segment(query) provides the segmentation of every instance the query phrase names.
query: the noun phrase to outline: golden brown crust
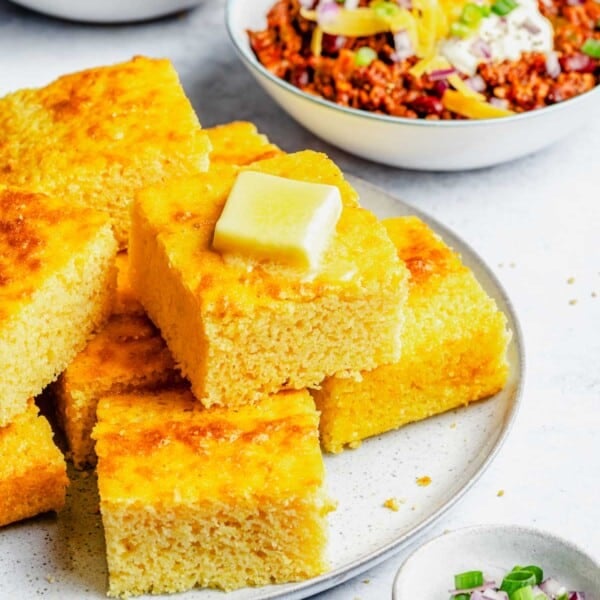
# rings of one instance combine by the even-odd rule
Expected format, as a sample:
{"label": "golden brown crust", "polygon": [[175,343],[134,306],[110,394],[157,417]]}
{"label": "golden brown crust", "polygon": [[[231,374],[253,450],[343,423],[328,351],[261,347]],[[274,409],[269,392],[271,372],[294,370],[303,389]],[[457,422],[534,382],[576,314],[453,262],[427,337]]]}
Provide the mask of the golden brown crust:
{"label": "golden brown crust", "polygon": [[10,425],[0,428],[0,453],[3,463],[0,467],[0,525],[11,523],[49,511],[59,511],[64,506],[66,489],[68,482],[64,460],[59,450],[54,445],[51,429],[44,417],[38,415],[38,410],[31,399],[24,414],[19,414]]}
{"label": "golden brown crust", "polygon": [[136,190],[149,184],[161,182],[171,177],[187,175],[207,169],[210,143],[180,85],[177,74],[169,61],[137,57],[130,61],[111,66],[95,68],[61,77],[44,88],[19,91],[0,99],[0,182],[58,195],[67,201],[97,208],[108,213],[113,221],[117,238],[122,246],[126,245],[129,225],[128,207]]}

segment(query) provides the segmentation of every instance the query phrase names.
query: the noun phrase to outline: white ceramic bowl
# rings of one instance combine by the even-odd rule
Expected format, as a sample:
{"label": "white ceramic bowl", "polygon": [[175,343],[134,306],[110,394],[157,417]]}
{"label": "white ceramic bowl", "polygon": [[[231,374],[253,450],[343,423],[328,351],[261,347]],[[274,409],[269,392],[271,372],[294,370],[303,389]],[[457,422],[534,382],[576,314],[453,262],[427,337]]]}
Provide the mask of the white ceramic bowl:
{"label": "white ceramic bowl", "polygon": [[200,4],[203,0],[11,0],[15,3],[36,11],[52,16],[77,21],[103,23],[115,23],[141,21],[160,17],[193,7]]}
{"label": "white ceramic bowl", "polygon": [[250,47],[246,31],[265,28],[266,13],[275,0],[226,0],[226,22],[229,34],[242,61],[257,80],[276,102],[296,120],[320,138],[346,151],[374,161],[394,166],[414,169],[447,171],[478,168],[500,163],[532,153],[562,138],[600,112],[600,87],[568,101],[539,110],[500,119],[461,121],[426,121],[386,116],[343,107],[315,96],[305,93],[273,75],[259,63]]}
{"label": "white ceramic bowl", "polygon": [[484,574],[499,579],[516,565],[535,564],[544,569],[544,577],[553,577],[562,583],[567,589],[586,592],[586,600],[600,600],[600,564],[572,543],[549,533],[525,527],[506,525],[482,525],[446,533],[421,546],[406,560],[397,573],[393,586],[393,600],[437,600],[448,598],[454,582],[454,574],[470,570],[483,570]]}

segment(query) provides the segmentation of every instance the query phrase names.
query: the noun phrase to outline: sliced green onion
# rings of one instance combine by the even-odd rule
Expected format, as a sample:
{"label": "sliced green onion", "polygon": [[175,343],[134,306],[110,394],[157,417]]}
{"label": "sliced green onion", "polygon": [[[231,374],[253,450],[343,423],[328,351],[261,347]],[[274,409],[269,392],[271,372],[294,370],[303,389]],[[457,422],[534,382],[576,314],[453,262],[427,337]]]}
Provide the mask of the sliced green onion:
{"label": "sliced green onion", "polygon": [[466,593],[459,593],[461,594],[457,594],[450,597],[450,600],[470,600],[470,594]]}
{"label": "sliced green onion", "polygon": [[533,573],[526,571],[513,571],[505,576],[499,590],[507,592],[512,600],[512,594],[516,591],[527,586],[532,586],[536,584],[536,577]]}
{"label": "sliced green onion", "polygon": [[472,3],[467,3],[463,8],[460,18],[461,22],[472,27],[477,27],[484,15],[483,14],[480,6]]}
{"label": "sliced green onion", "polygon": [[500,16],[505,16],[514,10],[519,4],[514,0],[496,0],[491,7],[491,11]]}
{"label": "sliced green onion", "polygon": [[591,57],[594,58],[600,59],[600,41],[592,38],[588,38],[581,47],[581,51]]}
{"label": "sliced green onion", "polygon": [[455,588],[459,590],[472,588],[481,586],[484,582],[483,571],[469,571],[457,574],[456,574],[454,578],[455,582]]}
{"label": "sliced green onion", "polygon": [[371,3],[370,8],[374,11],[376,15],[382,18],[390,18],[396,16],[401,10],[399,6],[394,2],[383,0]]}
{"label": "sliced green onion", "polygon": [[371,48],[367,46],[362,46],[356,53],[354,59],[356,65],[363,67],[369,66],[378,56],[376,51]]}
{"label": "sliced green onion", "polygon": [[510,600],[534,600],[533,589],[529,584],[527,586],[519,588],[509,595]]}
{"label": "sliced green onion", "polygon": [[540,593],[534,597],[534,600],[550,600],[548,596],[544,593],[542,593],[544,592]]}
{"label": "sliced green onion", "polygon": [[480,5],[479,7],[480,11],[484,18],[485,17],[489,17],[491,13],[491,7],[487,5]]}
{"label": "sliced green onion", "polygon": [[527,571],[535,575],[536,581],[536,585],[539,585],[543,580],[543,570],[539,566],[535,565],[529,565],[524,567],[520,567],[519,570],[523,571]]}
{"label": "sliced green onion", "polygon": [[455,21],[457,22],[452,23],[450,27],[450,33],[455,37],[466,38],[473,34],[473,30],[467,25],[459,21]]}

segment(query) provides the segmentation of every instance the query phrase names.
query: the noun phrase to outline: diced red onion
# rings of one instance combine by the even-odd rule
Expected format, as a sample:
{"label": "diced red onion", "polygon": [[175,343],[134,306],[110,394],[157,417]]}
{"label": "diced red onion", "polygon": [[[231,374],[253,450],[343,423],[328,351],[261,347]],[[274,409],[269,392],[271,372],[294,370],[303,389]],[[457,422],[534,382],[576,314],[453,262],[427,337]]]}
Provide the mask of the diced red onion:
{"label": "diced red onion", "polygon": [[484,91],[486,89],[487,85],[483,78],[479,75],[475,75],[465,80],[465,83],[474,91],[479,93]]}
{"label": "diced red onion", "polygon": [[409,57],[414,55],[414,49],[409,35],[406,30],[402,30],[394,34],[395,57],[399,62],[404,60]]}
{"label": "diced red onion", "polygon": [[452,68],[441,69],[435,70],[429,73],[429,78],[433,81],[445,80],[452,74],[456,73],[456,69]]}
{"label": "diced red onion", "polygon": [[496,107],[504,109],[508,109],[509,105],[508,101],[504,99],[493,97],[489,98],[489,103]]}
{"label": "diced red onion", "polygon": [[569,592],[569,600],[586,600],[586,596],[585,592],[580,592],[574,591],[576,592]]}
{"label": "diced red onion", "polygon": [[449,89],[450,85],[446,79],[442,79],[435,82],[434,87],[434,91],[435,95],[441,98],[444,94],[447,89]]}
{"label": "diced red onion", "polygon": [[470,596],[470,600],[485,600],[484,595],[483,597],[483,592],[477,590],[473,592],[472,592]]}
{"label": "diced red onion", "polygon": [[580,5],[584,3],[584,0],[567,0],[566,3],[570,6],[576,6]]}
{"label": "diced red onion", "polygon": [[299,0],[301,7],[306,9],[309,10],[313,8],[315,3],[314,4],[314,0]]}
{"label": "diced red onion", "polygon": [[545,65],[547,73],[552,78],[556,79],[562,70],[558,57],[557,53],[553,51],[547,54],[546,59]]}
{"label": "diced red onion", "polygon": [[552,597],[563,594],[567,591],[562,584],[556,580],[552,578],[548,578],[539,585],[540,589],[546,594]]}
{"label": "diced red onion", "polygon": [[522,28],[529,32],[530,34],[535,35],[539,34],[541,32],[541,28],[534,22],[529,18],[525,19],[521,24],[521,28]]}
{"label": "diced red onion", "polygon": [[488,60],[492,57],[492,53],[490,45],[485,41],[481,38],[477,38],[471,45],[470,48],[471,52],[476,56]]}
{"label": "diced red onion", "polygon": [[408,10],[411,10],[412,8],[412,0],[398,0],[398,2],[399,6]]}
{"label": "diced red onion", "polygon": [[360,0],[345,0],[344,7],[345,9],[352,10],[357,9],[359,6]]}
{"label": "diced red onion", "polygon": [[339,5],[335,1],[329,0],[324,1],[320,2],[317,8],[317,21],[320,25],[332,22],[338,15],[341,9]]}

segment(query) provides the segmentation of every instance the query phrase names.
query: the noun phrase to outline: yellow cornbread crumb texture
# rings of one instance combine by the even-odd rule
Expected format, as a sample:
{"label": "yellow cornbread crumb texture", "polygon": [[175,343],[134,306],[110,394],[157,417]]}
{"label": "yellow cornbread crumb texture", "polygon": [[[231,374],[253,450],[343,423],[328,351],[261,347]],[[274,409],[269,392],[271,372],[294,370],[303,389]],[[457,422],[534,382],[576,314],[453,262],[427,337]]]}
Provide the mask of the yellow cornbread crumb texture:
{"label": "yellow cornbread crumb texture", "polygon": [[59,195],[68,200],[105,211],[110,215],[120,247],[126,247],[129,227],[129,206],[135,191],[147,185],[208,169],[210,143],[180,85],[176,71],[168,60],[137,57],[130,61],[111,66],[95,68],[63,76],[43,88],[21,90],[0,99],[0,129],[3,138],[0,146],[1,182]]}
{"label": "yellow cornbread crumb texture", "polygon": [[270,143],[265,135],[259,133],[255,125],[249,122],[238,121],[205,129],[212,146],[210,156],[210,165],[222,163],[242,166],[283,153],[276,145]]}
{"label": "yellow cornbread crumb texture", "polygon": [[191,381],[194,394],[207,406],[223,404],[242,405],[283,388],[297,389],[318,384],[327,374],[355,372],[398,359],[399,353],[399,334],[402,324],[402,308],[407,292],[407,271],[400,262],[384,228],[370,212],[358,206],[355,191],[345,182],[339,169],[322,154],[307,151],[254,163],[250,169],[303,181],[314,181],[339,186],[344,207],[335,234],[323,256],[319,273],[313,279],[302,278],[303,273],[265,261],[252,261],[222,256],[211,248],[215,224],[238,172],[236,168],[216,165],[209,173],[143,191],[133,204],[130,256],[133,286],[152,319],[159,327],[184,375]]}
{"label": "yellow cornbread crumb texture", "polygon": [[405,324],[402,336],[402,359],[397,363],[363,373],[360,381],[335,377],[327,379],[314,395],[321,417],[321,442],[326,451],[337,452],[357,441],[466,404],[498,392],[506,382],[508,374],[506,351],[510,336],[506,326],[506,319],[493,300],[487,296],[469,269],[463,265],[459,257],[425,224],[415,217],[402,217],[383,221],[389,234],[411,274]]}
{"label": "yellow cornbread crumb texture", "polygon": [[325,571],[326,514],[332,509],[323,489],[324,467],[318,440],[318,414],[307,391],[282,393],[238,410],[203,409],[186,389],[152,394],[127,395],[103,398],[98,405],[98,423],[94,431],[98,456],[98,480],[109,567],[109,596],[124,596],[145,593],[171,593],[199,586],[226,589],[305,579]]}
{"label": "yellow cornbread crumb texture", "polygon": [[0,380],[0,426],[7,424],[17,414],[25,410],[28,398],[35,396],[62,371],[85,345],[90,336],[107,318],[112,307],[116,278],[115,260],[116,244],[108,219],[103,213],[83,208],[69,206],[48,196],[0,186],[0,362],[2,369]]}
{"label": "yellow cornbread crumb texture", "polygon": [[52,432],[48,423],[44,417],[38,415],[38,409],[31,399],[25,411],[17,416],[12,423],[0,428],[0,456],[4,458],[0,462],[0,526],[53,510],[59,511],[64,505],[66,489],[68,484],[65,462],[61,453],[54,444]]}

